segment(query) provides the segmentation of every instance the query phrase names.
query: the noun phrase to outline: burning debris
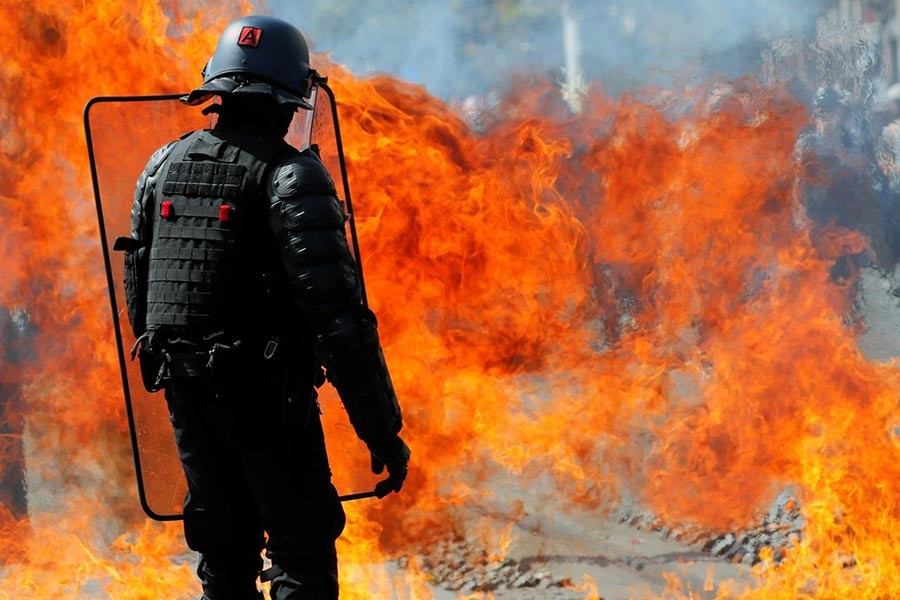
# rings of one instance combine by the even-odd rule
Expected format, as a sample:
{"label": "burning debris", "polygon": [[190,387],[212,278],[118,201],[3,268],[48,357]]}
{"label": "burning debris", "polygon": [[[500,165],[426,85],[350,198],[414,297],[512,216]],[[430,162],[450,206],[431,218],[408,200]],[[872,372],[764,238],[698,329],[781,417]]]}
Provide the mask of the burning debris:
{"label": "burning debris", "polygon": [[[565,589],[571,587],[572,583],[568,578],[554,577],[550,572],[531,569],[529,565],[513,559],[493,558],[485,548],[475,550],[470,542],[463,538],[438,542],[422,555],[418,557],[431,583],[447,590],[467,594],[478,592],[498,592],[529,589],[548,590],[552,588]],[[405,558],[398,563],[402,567],[407,567],[410,561]]]}
{"label": "burning debris", "polygon": [[618,509],[615,513],[621,522],[626,523],[641,530],[650,531],[681,542],[690,547],[700,547],[702,552],[733,562],[750,566],[758,564],[767,556],[777,564],[784,559],[788,551],[802,541],[804,520],[800,504],[791,490],[786,490],[780,493],[758,525],[720,534],[711,534],[706,529],[686,524],[673,526],[667,525],[658,517],[648,512]]}
{"label": "burning debris", "polygon": [[703,547],[704,551],[716,556],[720,556],[733,561],[748,564],[756,564],[762,560],[761,554],[764,549],[770,549],[775,562],[780,562],[788,550],[798,544],[802,538],[804,521],[799,503],[790,492],[785,491],[779,495],[760,526],[736,533],[729,533],[707,541]]}

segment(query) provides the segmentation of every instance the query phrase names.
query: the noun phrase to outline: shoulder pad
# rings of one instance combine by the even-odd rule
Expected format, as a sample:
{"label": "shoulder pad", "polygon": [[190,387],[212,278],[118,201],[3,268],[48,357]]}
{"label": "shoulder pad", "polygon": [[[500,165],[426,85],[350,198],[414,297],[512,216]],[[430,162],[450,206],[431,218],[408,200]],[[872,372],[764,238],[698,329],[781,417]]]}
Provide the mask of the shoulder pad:
{"label": "shoulder pad", "polygon": [[144,203],[152,191],[153,184],[156,180],[157,174],[178,141],[173,141],[156,150],[151,156],[136,183],[134,195],[134,204],[132,207],[132,229],[139,227],[143,220],[142,213]]}
{"label": "shoulder pad", "polygon": [[334,184],[324,165],[313,152],[308,150],[282,161],[273,171],[272,180],[272,190],[277,197],[282,198],[313,195],[324,195],[335,196],[336,192]]}
{"label": "shoulder pad", "polygon": [[[174,147],[180,140],[176,140],[165,145],[154,152],[149,159],[144,171],[147,176],[151,176],[155,175]],[[179,139],[185,139],[183,137]]]}

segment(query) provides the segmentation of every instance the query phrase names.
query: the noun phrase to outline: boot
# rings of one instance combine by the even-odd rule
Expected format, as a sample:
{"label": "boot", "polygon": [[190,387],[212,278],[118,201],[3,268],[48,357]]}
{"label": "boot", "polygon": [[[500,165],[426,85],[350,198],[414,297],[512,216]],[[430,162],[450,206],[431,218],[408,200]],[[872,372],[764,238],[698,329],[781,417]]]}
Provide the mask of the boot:
{"label": "boot", "polygon": [[263,600],[263,595],[257,588],[256,582],[257,572],[235,569],[236,565],[225,563],[218,563],[202,557],[197,572],[204,592],[201,600]]}
{"label": "boot", "polygon": [[271,581],[270,600],[337,600],[339,595],[339,588],[336,568],[319,569],[313,572],[289,574],[274,563],[271,568],[263,571],[261,577],[261,581]]}

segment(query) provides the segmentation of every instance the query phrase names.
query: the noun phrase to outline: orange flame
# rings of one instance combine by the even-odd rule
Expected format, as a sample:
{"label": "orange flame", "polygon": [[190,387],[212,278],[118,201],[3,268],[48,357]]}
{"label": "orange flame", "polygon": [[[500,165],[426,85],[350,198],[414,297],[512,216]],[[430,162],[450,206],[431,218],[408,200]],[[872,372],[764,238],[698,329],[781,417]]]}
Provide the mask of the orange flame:
{"label": "orange flame", "polygon": [[566,586],[566,588],[583,593],[585,593],[584,600],[603,600],[599,594],[597,581],[589,575],[584,575],[581,584],[577,584],[573,583]]}
{"label": "orange flame", "polygon": [[[835,258],[866,246],[860,235],[835,228],[814,236],[796,201],[792,151],[807,114],[787,93],[742,80],[714,111],[701,91],[683,94],[681,117],[641,96],[614,100],[592,90],[579,116],[570,116],[550,85],[518,90],[488,134],[476,135],[444,104],[418,87],[388,78],[361,80],[329,65],[339,101],[367,279],[413,448],[413,469],[404,492],[385,501],[348,506],[350,525],[340,544],[343,590],[347,598],[431,596],[415,557],[401,574],[384,564],[462,529],[465,506],[499,496],[494,484],[502,475],[550,486],[579,506],[607,509],[621,494],[634,494],[667,520],[720,528],[743,525],[786,483],[797,484],[806,525],[803,538],[779,566],[768,556],[752,589],[723,582],[719,595],[768,598],[886,598],[900,595],[897,488],[900,478],[896,426],[897,369],[865,360],[844,320],[852,297],[828,275]],[[145,2],[136,10],[111,0],[88,3],[61,0],[0,6],[5,35],[0,40],[0,216],[0,307],[26,307],[39,331],[36,361],[1,367],[0,382],[25,383],[29,476],[37,482],[28,524],[0,507],[4,568],[0,597],[59,597],[95,593],[120,598],[181,597],[196,589],[176,526],[143,525],[133,496],[127,443],[78,114],[89,95],[183,91],[192,85],[224,22],[253,8],[249,3]],[[331,452],[340,489],[360,489],[371,484],[362,452]],[[333,397],[325,400],[331,448],[359,447]],[[673,579],[664,596],[695,596]],[[503,555],[507,538],[497,537],[491,555]]]}

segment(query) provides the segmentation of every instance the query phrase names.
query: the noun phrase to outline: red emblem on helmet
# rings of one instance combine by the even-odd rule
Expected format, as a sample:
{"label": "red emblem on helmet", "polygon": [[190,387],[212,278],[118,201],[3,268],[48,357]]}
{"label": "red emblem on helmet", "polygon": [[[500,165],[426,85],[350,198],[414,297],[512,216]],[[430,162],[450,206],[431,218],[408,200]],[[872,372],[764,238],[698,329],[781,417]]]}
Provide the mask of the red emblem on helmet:
{"label": "red emblem on helmet", "polygon": [[238,45],[243,46],[258,47],[263,32],[262,28],[246,26],[242,28],[242,29],[238,39]]}

